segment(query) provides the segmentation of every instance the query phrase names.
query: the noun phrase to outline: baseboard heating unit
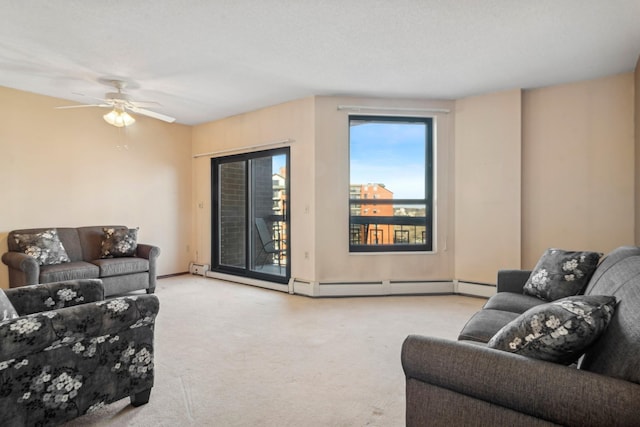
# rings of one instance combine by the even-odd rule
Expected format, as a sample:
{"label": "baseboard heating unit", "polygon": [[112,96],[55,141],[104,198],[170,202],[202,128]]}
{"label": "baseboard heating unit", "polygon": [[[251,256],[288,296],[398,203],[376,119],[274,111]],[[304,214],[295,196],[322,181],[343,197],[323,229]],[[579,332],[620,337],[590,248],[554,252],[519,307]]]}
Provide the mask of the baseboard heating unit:
{"label": "baseboard heating unit", "polygon": [[400,281],[391,281],[387,280],[360,282],[321,282],[292,277],[287,284],[282,284],[244,277],[230,275],[211,271],[207,271],[204,276],[208,277],[285,292],[312,297],[334,297],[412,295],[432,295],[455,294],[483,297],[488,297],[494,294],[496,290],[495,285],[452,280]]}
{"label": "baseboard heating unit", "polygon": [[209,265],[207,264],[190,263],[189,268],[189,272],[194,275],[200,275],[205,276],[207,271],[209,270]]}

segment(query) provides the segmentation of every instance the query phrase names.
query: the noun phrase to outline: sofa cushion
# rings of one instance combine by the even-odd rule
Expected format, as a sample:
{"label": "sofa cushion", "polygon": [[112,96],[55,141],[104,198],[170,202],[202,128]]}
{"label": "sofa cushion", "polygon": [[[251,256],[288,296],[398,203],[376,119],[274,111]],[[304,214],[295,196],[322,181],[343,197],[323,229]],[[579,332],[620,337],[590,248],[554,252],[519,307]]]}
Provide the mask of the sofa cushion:
{"label": "sofa cushion", "polygon": [[584,292],[585,295],[594,294],[598,294],[613,295],[608,288],[612,282],[619,282],[619,271],[613,274],[610,274],[610,269],[614,268],[620,262],[630,257],[636,257],[640,256],[640,247],[634,246],[621,246],[608,254],[602,259],[598,267],[591,278]]}
{"label": "sofa cushion", "polygon": [[101,278],[105,287],[105,297],[109,297],[116,295],[144,289],[149,289],[150,277],[149,272],[142,272],[140,273],[135,273],[124,275],[105,277]]}
{"label": "sofa cushion", "polygon": [[64,227],[57,227],[56,229],[60,240],[62,243],[69,257],[71,262],[83,260],[83,252],[82,248],[76,228]]}
{"label": "sofa cushion", "polygon": [[509,292],[499,292],[491,297],[482,308],[486,309],[499,310],[521,314],[533,307],[544,303],[546,303],[537,297]]}
{"label": "sofa cushion", "polygon": [[[619,302],[616,308],[616,312],[607,329],[606,333],[587,351],[579,367],[590,371],[640,384],[640,253],[633,256],[617,258],[615,262],[609,263],[606,273],[600,276],[592,291],[615,296]],[[629,251],[625,251],[629,255],[633,254]]]}
{"label": "sofa cushion", "polygon": [[13,305],[6,295],[2,289],[0,289],[0,321],[2,321],[19,317],[19,316]]}
{"label": "sofa cushion", "polygon": [[99,278],[100,269],[95,265],[82,261],[77,261],[68,263],[44,266],[41,267],[40,272],[40,283],[45,283],[70,280],[83,279],[92,279]]}
{"label": "sofa cushion", "polygon": [[101,245],[104,234],[103,228],[108,228],[127,229],[127,227],[123,225],[104,225],[100,226],[89,226],[79,227],[76,229],[82,249],[82,260],[89,262],[93,260],[101,258]]}
{"label": "sofa cushion", "polygon": [[111,258],[95,260],[91,263],[99,267],[100,272],[100,277],[108,277],[129,274],[149,271],[149,261],[146,259],[135,257],[125,257],[123,258]]}
{"label": "sofa cushion", "polygon": [[559,249],[548,249],[542,256],[524,286],[523,294],[537,297],[546,301],[553,301],[565,297],[579,294],[586,286],[597,267],[601,253],[585,251],[567,251]]}
{"label": "sofa cushion", "polygon": [[71,262],[60,240],[56,229],[46,229],[48,230],[30,233],[15,233],[13,236],[21,251],[37,260],[39,265],[50,265]]}
{"label": "sofa cushion", "polygon": [[458,340],[464,340],[475,341],[485,343],[489,341],[501,328],[519,316],[519,313],[516,313],[507,311],[483,309],[475,313],[466,323],[459,335]]}
{"label": "sofa cushion", "polygon": [[109,228],[105,227],[103,230],[104,234],[101,244],[101,258],[128,257],[135,255],[137,244],[137,233],[138,229],[116,228]]}
{"label": "sofa cushion", "polygon": [[570,364],[576,361],[607,327],[613,315],[616,303],[616,298],[612,296],[573,296],[531,308],[501,329],[488,343],[488,347],[522,355],[537,359],[566,364]]}

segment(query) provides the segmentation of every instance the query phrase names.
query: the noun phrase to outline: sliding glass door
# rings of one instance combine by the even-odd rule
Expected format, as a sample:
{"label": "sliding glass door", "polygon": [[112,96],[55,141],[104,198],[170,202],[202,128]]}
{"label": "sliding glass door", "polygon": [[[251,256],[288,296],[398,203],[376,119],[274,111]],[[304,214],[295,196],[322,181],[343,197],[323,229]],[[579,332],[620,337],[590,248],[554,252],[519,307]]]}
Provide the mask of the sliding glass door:
{"label": "sliding glass door", "polygon": [[212,159],[212,196],[213,202],[212,217],[212,269],[223,273],[245,276],[283,283],[287,283],[290,276],[289,234],[289,148],[279,149]]}

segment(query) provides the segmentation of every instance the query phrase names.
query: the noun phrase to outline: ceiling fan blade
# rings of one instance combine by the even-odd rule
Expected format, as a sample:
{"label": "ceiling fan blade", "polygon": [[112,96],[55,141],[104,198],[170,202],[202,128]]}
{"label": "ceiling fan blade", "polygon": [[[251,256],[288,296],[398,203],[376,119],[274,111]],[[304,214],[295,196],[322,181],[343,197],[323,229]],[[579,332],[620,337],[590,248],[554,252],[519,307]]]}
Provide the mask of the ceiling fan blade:
{"label": "ceiling fan blade", "polygon": [[136,100],[136,101],[132,100],[128,101],[129,105],[137,108],[143,108],[146,106],[157,106],[155,107],[163,106],[159,103],[154,101],[140,101]]}
{"label": "ceiling fan blade", "polygon": [[57,109],[70,109],[77,108],[96,107],[112,107],[112,105],[108,104],[84,104],[80,105],[60,106],[54,107]]}
{"label": "ceiling fan blade", "polygon": [[132,106],[133,107],[128,107],[132,112],[143,115],[153,118],[161,120],[166,122],[171,123],[175,122],[176,119],[172,117],[148,110]]}
{"label": "ceiling fan blade", "polygon": [[91,98],[91,99],[103,102],[108,102],[111,100],[107,99],[98,97],[90,95],[87,95],[83,93],[76,92],[72,92],[73,95],[80,96],[87,98]]}

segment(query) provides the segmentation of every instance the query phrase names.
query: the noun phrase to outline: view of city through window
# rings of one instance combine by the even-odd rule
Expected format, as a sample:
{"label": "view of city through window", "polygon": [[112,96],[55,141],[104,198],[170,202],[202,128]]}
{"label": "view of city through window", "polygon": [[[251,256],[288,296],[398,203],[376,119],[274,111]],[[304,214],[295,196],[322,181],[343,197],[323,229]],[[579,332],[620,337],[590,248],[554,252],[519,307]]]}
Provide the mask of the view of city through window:
{"label": "view of city through window", "polygon": [[287,241],[289,241],[286,217],[287,196],[286,179],[287,174],[286,165],[286,155],[272,156],[272,200],[273,220],[270,225],[271,239],[276,250],[271,255],[272,263],[281,267],[287,264]]}
{"label": "view of city through window", "polygon": [[349,194],[350,214],[350,251],[405,250],[432,250],[432,238],[432,127],[430,118],[410,118],[367,116],[350,116],[350,190]]}

